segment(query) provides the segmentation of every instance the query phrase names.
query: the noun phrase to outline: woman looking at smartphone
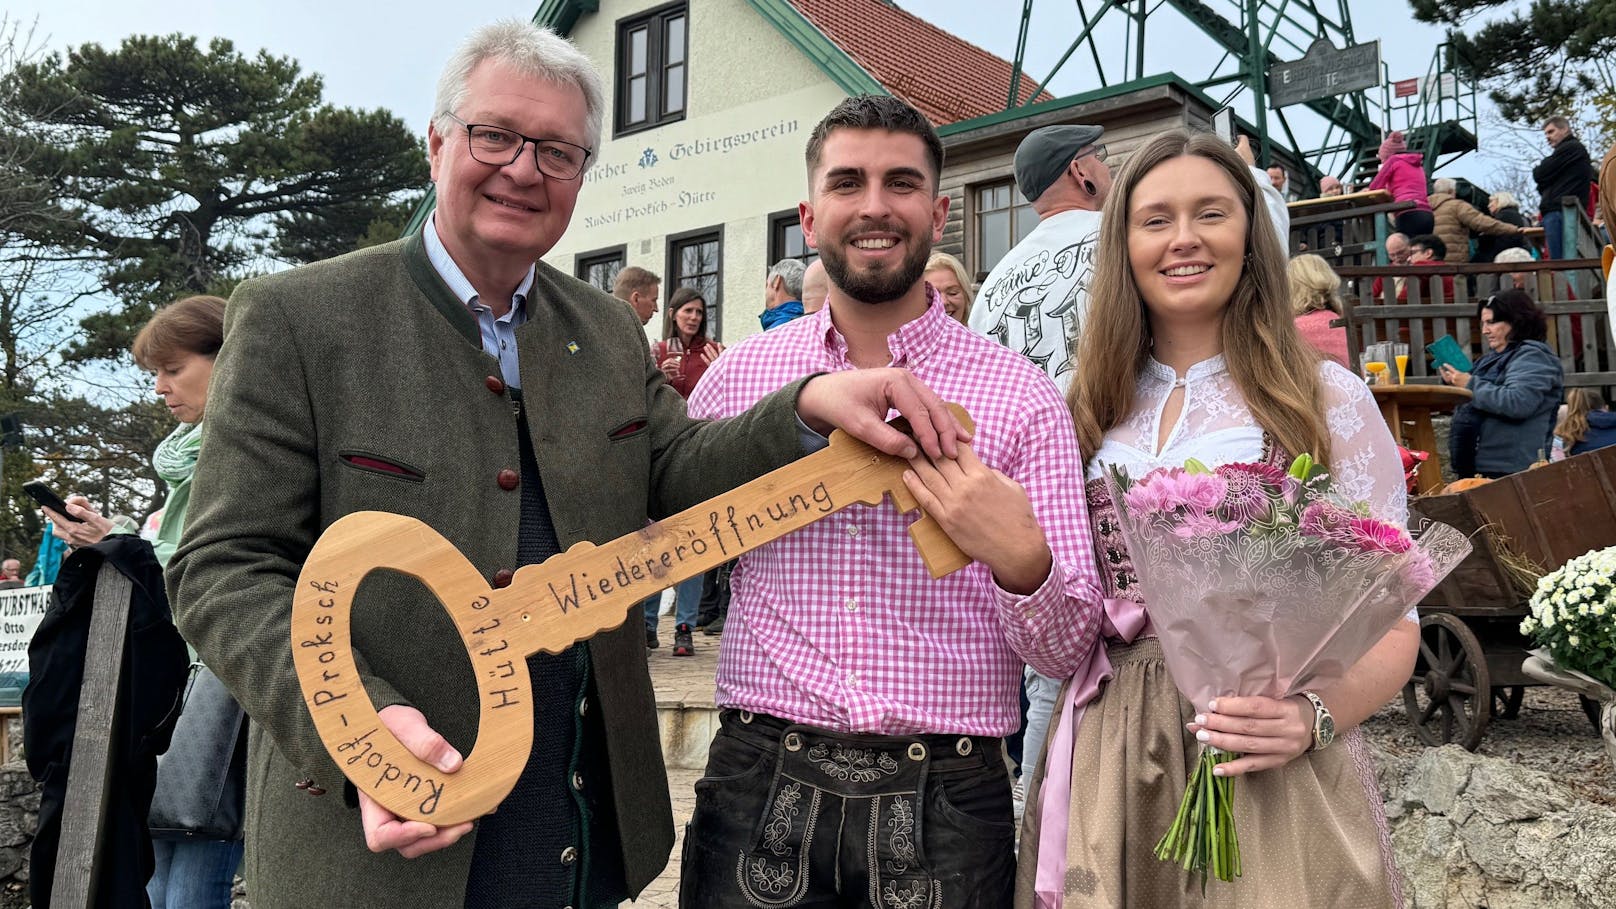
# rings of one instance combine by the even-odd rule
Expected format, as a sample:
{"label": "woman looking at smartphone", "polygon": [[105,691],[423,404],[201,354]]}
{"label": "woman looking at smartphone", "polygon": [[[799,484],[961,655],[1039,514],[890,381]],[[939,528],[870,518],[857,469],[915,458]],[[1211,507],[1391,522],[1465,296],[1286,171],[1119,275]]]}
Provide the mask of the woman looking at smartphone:
{"label": "woman looking at smartphone", "polygon": [[[225,300],[214,295],[184,298],[162,309],[140,330],[131,349],[138,365],[155,375],[155,390],[179,425],[158,446],[152,457],[153,468],[168,488],[153,548],[158,561],[165,566],[174,553],[183,530],[191,493],[191,480],[200,450],[203,419],[215,357],[222,343]],[[234,839],[224,840],[188,836],[181,838],[154,837],[155,870],[146,890],[154,909],[229,909],[234,874],[242,858],[243,844],[239,831]],[[112,521],[95,511],[84,496],[68,496],[65,507],[76,523],[47,508],[43,511],[52,520],[53,534],[74,547],[92,546],[113,531]],[[203,735],[193,724],[214,721],[187,711],[176,726],[175,737]],[[170,785],[175,776],[158,771],[158,787]],[[209,674],[209,679],[194,678],[191,686],[221,684]],[[243,737],[235,747],[244,752]],[[233,716],[239,723],[239,707]],[[239,805],[234,816],[241,817]]]}

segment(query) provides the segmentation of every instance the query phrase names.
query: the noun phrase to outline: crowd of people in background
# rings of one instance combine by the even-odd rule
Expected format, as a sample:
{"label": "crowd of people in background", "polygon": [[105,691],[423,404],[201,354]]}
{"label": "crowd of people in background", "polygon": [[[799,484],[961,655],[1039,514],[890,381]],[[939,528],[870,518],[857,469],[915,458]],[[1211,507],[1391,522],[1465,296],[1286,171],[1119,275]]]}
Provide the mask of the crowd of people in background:
{"label": "crowd of people in background", "polygon": [[[656,332],[663,281],[643,266],[622,268],[608,297],[542,263],[567,226],[586,160],[490,145],[454,111],[480,103],[521,128],[582,151],[598,141],[602,85],[586,58],[566,41],[522,22],[484,28],[449,65],[430,139],[439,206],[420,234],[374,253],[313,267],[346,276],[323,286],[304,268],[246,283],[228,305],[241,341],[221,355],[225,300],[198,296],[164,307],[136,339],[134,352],[180,425],[152,457],[169,497],[152,545],[169,572],[179,625],[254,717],[253,810],[286,840],[249,858],[267,906],[333,899],[501,906],[515,893],[565,894],[578,905],[613,905],[647,886],[672,849],[664,776],[642,770],[658,748],[643,655],[660,646],[661,593],[642,601],[644,650],[638,622],[528,663],[538,699],[533,757],[506,803],[472,827],[404,822],[365,795],[310,801],[336,780],[283,662],[288,590],[319,529],[345,514],[387,503],[440,527],[497,586],[576,541],[612,538],[790,460],[838,427],[876,445],[889,412],[944,414],[938,394],[968,405],[979,434],[959,456],[941,415],[931,436],[884,441],[913,466],[904,483],[973,561],[946,580],[922,576],[901,514],[857,506],[674,587],[672,656],[693,656],[695,631],[721,632],[735,609],[716,677],[721,724],[687,835],[682,885],[691,906],[762,906],[780,880],[737,872],[736,855],[800,870],[805,898],[832,901],[845,870],[868,876],[869,892],[924,894],[927,906],[1028,907],[1053,894],[1073,905],[1197,906],[1177,868],[1148,857],[1177,802],[1158,780],[1182,778],[1197,741],[1244,753],[1224,771],[1249,777],[1241,798],[1314,821],[1307,829],[1245,822],[1246,875],[1222,891],[1234,904],[1281,892],[1305,905],[1332,905],[1345,887],[1380,906],[1398,901],[1384,818],[1362,741],[1347,733],[1395,692],[1414,664],[1418,622],[1394,628],[1324,696],[1344,741],[1320,740],[1320,699],[1224,698],[1198,716],[1173,688],[1118,533],[1102,464],[1148,469],[1196,460],[1287,465],[1290,455],[1317,451],[1342,487],[1395,521],[1407,518],[1403,466],[1342,328],[1342,280],[1319,254],[1289,255],[1291,174],[1214,135],[1177,129],[1145,140],[1114,175],[1100,126],[1070,123],[1033,130],[1015,151],[1015,182],[1040,220],[979,282],[940,242],[949,202],[937,192],[943,145],[922,114],[890,95],[848,98],[809,138],[805,233],[818,255],[777,260],[761,275],[759,332],[728,349],[714,337],[717,286],[673,286]],[[1570,389],[1525,271],[1506,274],[1474,313],[1482,348],[1470,368],[1441,363],[1440,381],[1470,393],[1452,420],[1449,460],[1457,475],[1495,477],[1616,443],[1616,417],[1597,390]],[[1562,199],[1594,199],[1596,170],[1566,120],[1543,125],[1550,152],[1533,171],[1541,202],[1534,225],[1511,192],[1492,192],[1483,212],[1451,177],[1428,182],[1424,155],[1391,131],[1369,186],[1399,202],[1383,252],[1400,271],[1372,282],[1377,299],[1455,299],[1457,264],[1532,261],[1540,225],[1547,258],[1565,257]],[[471,691],[398,672],[407,663],[384,620],[352,631],[388,730],[451,773],[476,727],[433,729],[416,703],[438,715]],[[856,784],[814,788],[815,814],[757,838],[821,748],[914,754],[885,809],[868,810]],[[225,906],[243,847],[238,835],[159,845],[152,905]],[[561,200],[497,244],[476,229],[509,226],[494,194],[539,185]],[[372,609],[413,625],[442,610],[419,589],[370,587]],[[73,547],[95,546],[115,525],[75,496],[53,532]],[[877,834],[908,822],[929,853],[925,867],[880,858]],[[577,370],[538,343],[530,295],[561,315]],[[387,290],[380,311],[356,314],[336,301],[349,285]],[[1017,784],[1006,781],[999,740],[1022,725]],[[387,446],[478,479],[428,479]],[[221,373],[206,460],[200,431],[217,355]],[[867,195],[879,195],[890,224],[868,226]],[[578,449],[563,457],[538,407]],[[0,563],[0,588],[20,585],[17,560]],[[866,632],[828,649],[850,615]],[[1319,195],[1343,196],[1350,188],[1327,174]],[[545,369],[544,401],[520,392]],[[200,458],[207,496],[189,500]]]}

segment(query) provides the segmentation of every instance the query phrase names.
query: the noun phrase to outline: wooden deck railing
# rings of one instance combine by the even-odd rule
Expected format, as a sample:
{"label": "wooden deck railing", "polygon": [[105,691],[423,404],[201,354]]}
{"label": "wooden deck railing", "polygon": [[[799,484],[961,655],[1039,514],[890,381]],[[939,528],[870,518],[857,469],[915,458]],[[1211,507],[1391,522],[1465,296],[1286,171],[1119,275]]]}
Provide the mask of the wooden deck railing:
{"label": "wooden deck railing", "polygon": [[[1346,266],[1336,268],[1343,281],[1344,314],[1337,324],[1346,326],[1351,369],[1360,370],[1360,354],[1366,345],[1382,341],[1401,341],[1411,345],[1407,382],[1440,383],[1431,369],[1423,348],[1443,335],[1452,335],[1474,360],[1483,354],[1478,315],[1483,303],[1495,292],[1515,286],[1514,274],[1523,277],[1526,291],[1543,307],[1548,318],[1548,345],[1557,353],[1564,369],[1566,387],[1591,386],[1608,389],[1616,385],[1616,352],[1598,259],[1582,259],[1512,264],[1482,264],[1378,267]],[[1397,300],[1396,279],[1404,280],[1405,299]],[[1453,295],[1447,295],[1442,276],[1452,277]],[[1381,279],[1381,294],[1373,294],[1375,278]]]}

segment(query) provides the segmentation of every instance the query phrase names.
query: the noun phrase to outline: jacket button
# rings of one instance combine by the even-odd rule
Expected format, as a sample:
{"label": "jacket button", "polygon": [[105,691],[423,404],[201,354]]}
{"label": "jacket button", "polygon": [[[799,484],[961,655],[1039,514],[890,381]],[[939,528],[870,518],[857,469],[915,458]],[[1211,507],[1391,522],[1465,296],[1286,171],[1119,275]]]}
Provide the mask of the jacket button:
{"label": "jacket button", "polygon": [[508,587],[511,583],[514,575],[514,573],[511,569],[499,569],[494,574],[492,578],[492,585],[495,589]]}
{"label": "jacket button", "polygon": [[517,488],[520,482],[520,476],[517,471],[507,468],[499,471],[495,480],[501,489],[508,491],[513,490]]}
{"label": "jacket button", "polygon": [[578,857],[578,850],[572,846],[568,846],[561,851],[560,860],[563,865],[570,865],[576,862]]}
{"label": "jacket button", "polygon": [[579,771],[572,774],[571,782],[572,788],[576,791],[582,791],[584,787],[584,780],[582,775]]}
{"label": "jacket button", "polygon": [[506,385],[499,377],[490,375],[485,378],[485,386],[492,394],[501,395],[505,392]]}

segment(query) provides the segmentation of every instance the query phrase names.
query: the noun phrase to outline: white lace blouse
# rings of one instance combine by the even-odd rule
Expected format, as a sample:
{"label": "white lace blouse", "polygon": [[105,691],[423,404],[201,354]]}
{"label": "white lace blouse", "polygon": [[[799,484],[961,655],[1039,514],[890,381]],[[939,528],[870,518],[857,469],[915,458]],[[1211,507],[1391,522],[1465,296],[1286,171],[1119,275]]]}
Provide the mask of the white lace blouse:
{"label": "white lace blouse", "polygon": [[[1181,466],[1192,456],[1208,466],[1261,460],[1265,439],[1220,355],[1193,365],[1181,380],[1172,369],[1151,358],[1138,378],[1134,413],[1106,434],[1102,446],[1086,468],[1089,481],[1103,476],[1107,465],[1120,466],[1135,478],[1157,467]],[[1400,454],[1366,383],[1341,366],[1327,360],[1319,365],[1322,401],[1331,438],[1330,468],[1335,492],[1352,499],[1366,501],[1375,517],[1402,525],[1407,521],[1407,495]],[[1179,418],[1159,453],[1156,449],[1164,407],[1172,390],[1181,383],[1186,394]]]}

